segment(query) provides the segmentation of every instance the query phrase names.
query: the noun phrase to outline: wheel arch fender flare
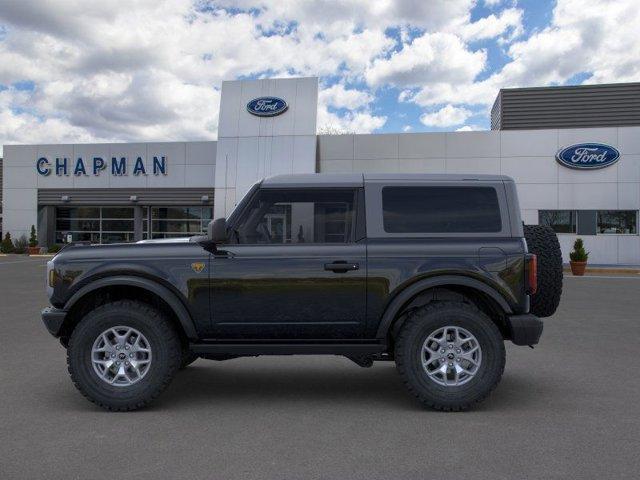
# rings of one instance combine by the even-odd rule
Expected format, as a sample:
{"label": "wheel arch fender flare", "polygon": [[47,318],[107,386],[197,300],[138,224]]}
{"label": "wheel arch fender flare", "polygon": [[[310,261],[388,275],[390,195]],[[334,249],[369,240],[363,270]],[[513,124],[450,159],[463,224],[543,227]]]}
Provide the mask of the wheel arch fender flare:
{"label": "wheel arch fender flare", "polygon": [[512,309],[502,295],[495,289],[489,285],[479,280],[470,277],[455,275],[443,275],[420,280],[406,287],[399,292],[387,306],[381,318],[377,331],[376,338],[381,339],[386,339],[389,331],[397,315],[408,302],[417,295],[422,292],[436,287],[459,286],[472,288],[485,294],[495,301],[506,314],[512,314]]}
{"label": "wheel arch fender flare", "polygon": [[183,329],[187,338],[192,339],[197,339],[198,335],[193,321],[189,312],[186,307],[177,295],[168,288],[150,279],[131,275],[116,275],[98,279],[87,284],[74,293],[65,304],[64,308],[67,312],[79,301],[88,294],[102,288],[116,286],[128,286],[141,288],[157,296],[168,305],[175,315]]}

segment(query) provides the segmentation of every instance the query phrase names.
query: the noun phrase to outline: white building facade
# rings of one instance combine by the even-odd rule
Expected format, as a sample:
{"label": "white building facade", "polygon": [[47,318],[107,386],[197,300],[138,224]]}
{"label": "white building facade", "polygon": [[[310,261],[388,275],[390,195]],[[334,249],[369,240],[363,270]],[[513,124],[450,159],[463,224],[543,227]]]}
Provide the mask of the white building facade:
{"label": "white building facade", "polygon": [[[201,232],[211,218],[228,214],[253,182],[275,174],[324,172],[483,173],[509,175],[517,182],[523,219],[527,224],[551,223],[558,232],[565,262],[576,236],[583,238],[592,264],[640,265],[640,237],[638,233],[638,212],[640,208],[640,126],[512,130],[467,132],[342,135],[315,135],[318,87],[317,78],[300,78],[223,82],[218,142],[55,145],[5,145],[2,177],[3,229],[14,238],[28,234],[32,224],[37,227],[41,246],[70,241],[112,242],[188,235]],[[602,144],[618,155],[604,168],[571,169],[557,160],[558,152],[570,146]]]}

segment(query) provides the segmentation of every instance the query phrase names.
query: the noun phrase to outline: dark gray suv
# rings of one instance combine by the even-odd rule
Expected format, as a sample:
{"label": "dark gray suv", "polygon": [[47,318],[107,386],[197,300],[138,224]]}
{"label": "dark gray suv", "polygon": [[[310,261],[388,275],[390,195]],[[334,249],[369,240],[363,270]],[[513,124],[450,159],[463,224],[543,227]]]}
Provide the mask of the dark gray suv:
{"label": "dark gray suv", "polygon": [[394,361],[409,390],[426,406],[444,410],[463,410],[482,400],[497,386],[505,367],[505,339],[519,345],[537,344],[543,327],[540,317],[552,315],[559,302],[562,283],[562,267],[557,237],[546,227],[523,227],[514,182],[509,177],[473,175],[312,174],[269,177],[251,188],[228,219],[217,219],[209,225],[208,234],[185,241],[67,247],[48,263],[47,288],[52,306],[42,311],[46,327],[67,349],[69,371],[75,384],[88,399],[109,410],[132,410],[146,405],[161,393],[177,371],[197,359],[225,360],[245,356],[311,354],[343,355],[366,368],[376,361]]}

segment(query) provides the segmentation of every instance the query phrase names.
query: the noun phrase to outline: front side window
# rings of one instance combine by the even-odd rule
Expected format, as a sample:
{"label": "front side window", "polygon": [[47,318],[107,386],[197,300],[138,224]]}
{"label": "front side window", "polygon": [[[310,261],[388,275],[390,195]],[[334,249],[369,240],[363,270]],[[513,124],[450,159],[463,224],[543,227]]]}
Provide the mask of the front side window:
{"label": "front side window", "polygon": [[383,217],[384,230],[388,233],[483,233],[500,232],[502,228],[501,215],[496,190],[491,187],[456,187],[452,186],[414,187],[386,187],[382,188]]}
{"label": "front side window", "polygon": [[353,220],[354,190],[333,190],[309,189],[304,191],[263,189],[259,191],[250,202],[232,233],[232,239],[241,244],[293,244],[316,243],[346,243],[351,240]]}
{"label": "front side window", "polygon": [[629,210],[615,211],[617,210],[603,210],[597,212],[597,232],[600,234],[637,234],[637,212]]}
{"label": "front side window", "polygon": [[577,224],[576,219],[576,211],[570,210],[541,210],[539,213],[539,224],[542,225],[551,227],[556,233],[576,233]]}

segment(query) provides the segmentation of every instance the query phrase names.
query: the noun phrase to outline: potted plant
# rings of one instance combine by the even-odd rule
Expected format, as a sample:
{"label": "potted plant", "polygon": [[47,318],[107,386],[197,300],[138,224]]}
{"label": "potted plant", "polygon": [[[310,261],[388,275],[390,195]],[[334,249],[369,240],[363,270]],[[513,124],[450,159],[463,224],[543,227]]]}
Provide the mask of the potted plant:
{"label": "potted plant", "polygon": [[0,251],[5,254],[9,253],[13,253],[14,249],[13,242],[11,238],[11,236],[9,232],[7,232],[4,238],[1,243],[0,247]]}
{"label": "potted plant", "polygon": [[29,255],[36,255],[40,253],[40,249],[38,246],[38,241],[35,226],[33,225],[32,224],[31,228],[29,240],[29,245],[27,250]]}
{"label": "potted plant", "polygon": [[581,238],[577,238],[574,243],[573,250],[570,254],[570,265],[572,274],[576,276],[580,276],[584,275],[588,259],[589,253],[585,251],[583,241]]}

